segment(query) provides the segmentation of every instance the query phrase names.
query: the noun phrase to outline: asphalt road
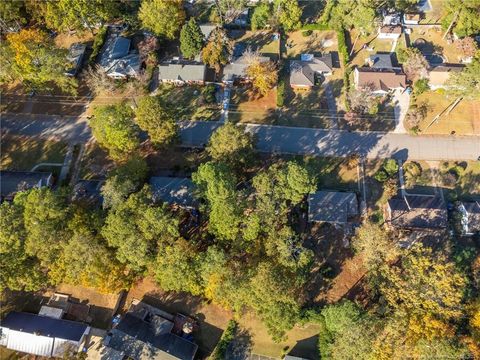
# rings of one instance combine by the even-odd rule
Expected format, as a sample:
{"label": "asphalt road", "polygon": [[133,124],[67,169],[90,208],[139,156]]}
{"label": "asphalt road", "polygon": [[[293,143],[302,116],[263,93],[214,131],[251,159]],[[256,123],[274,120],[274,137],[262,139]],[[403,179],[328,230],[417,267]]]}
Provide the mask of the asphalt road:
{"label": "asphalt road", "polygon": [[[256,136],[257,142],[257,150],[264,152],[304,155],[333,156],[343,157],[355,152],[369,158],[391,158],[421,160],[476,160],[480,155],[480,136],[412,136],[405,134],[374,132],[354,132],[292,127],[257,125],[247,125],[247,130]],[[41,115],[30,116],[22,115],[11,115],[1,114],[1,129],[12,133],[32,136],[49,137],[54,137],[71,143],[88,141],[91,137],[91,132],[86,119],[82,118],[63,116]],[[196,122],[180,122],[180,132],[182,145],[186,147],[201,147],[207,144],[212,132],[222,124],[218,122]]]}

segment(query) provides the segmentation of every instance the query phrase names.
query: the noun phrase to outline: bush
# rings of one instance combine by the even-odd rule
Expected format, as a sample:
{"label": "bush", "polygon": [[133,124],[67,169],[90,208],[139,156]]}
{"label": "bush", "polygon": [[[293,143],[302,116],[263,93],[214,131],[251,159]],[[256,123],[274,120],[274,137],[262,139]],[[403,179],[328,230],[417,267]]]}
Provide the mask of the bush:
{"label": "bush", "polygon": [[205,86],[202,91],[202,94],[206,103],[213,103],[216,101],[215,94],[216,91],[215,86],[214,84],[210,84],[206,86]]}
{"label": "bush", "polygon": [[418,79],[414,84],[414,92],[418,95],[419,95],[430,89],[428,79]]}
{"label": "bush", "polygon": [[285,79],[281,78],[280,79],[277,86],[277,98],[276,103],[277,101],[277,107],[281,108],[282,106],[283,108],[285,100],[285,96],[286,88],[285,90],[286,85],[284,80]]}
{"label": "bush", "polygon": [[394,159],[389,159],[385,161],[383,165],[383,168],[388,175],[391,176],[392,176],[398,173],[399,167],[397,163]]}
{"label": "bush", "polygon": [[225,359],[226,351],[229,344],[234,339],[237,326],[237,324],[234,320],[230,320],[218,343],[217,344],[209,358],[209,360],[221,360]]}
{"label": "bush", "polygon": [[385,182],[389,177],[389,176],[383,168],[381,168],[375,173],[374,177],[377,181],[381,182]]}
{"label": "bush", "polygon": [[343,81],[343,93],[345,94],[345,108],[347,112],[351,112],[351,108],[348,95],[346,96],[349,92],[350,88],[350,75],[352,71],[352,67],[346,67],[344,72]]}
{"label": "bush", "polygon": [[102,48],[107,34],[108,28],[104,26],[100,28],[95,36],[94,41],[92,46],[93,50],[90,56],[89,61],[90,66],[94,63]]}
{"label": "bush", "polygon": [[409,162],[404,166],[405,172],[409,173],[412,176],[416,177],[421,176],[422,172],[422,168],[419,163],[415,162]]}
{"label": "bush", "polygon": [[337,35],[338,47],[339,54],[343,61],[343,66],[347,65],[349,61],[349,57],[345,36],[345,30],[342,28],[336,31]]}
{"label": "bush", "polygon": [[306,30],[302,31],[302,36],[307,37],[311,35],[312,35],[313,31],[311,30]]}

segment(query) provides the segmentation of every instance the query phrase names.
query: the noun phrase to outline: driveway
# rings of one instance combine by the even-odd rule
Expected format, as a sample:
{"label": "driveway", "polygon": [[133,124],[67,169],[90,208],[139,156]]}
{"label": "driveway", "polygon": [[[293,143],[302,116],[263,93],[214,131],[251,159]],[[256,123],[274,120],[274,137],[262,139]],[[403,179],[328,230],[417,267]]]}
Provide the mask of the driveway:
{"label": "driveway", "polygon": [[407,92],[400,89],[396,89],[393,96],[394,110],[394,114],[395,118],[396,126],[393,132],[396,133],[408,133],[404,126],[404,121],[409,108],[410,100],[410,96]]}
{"label": "driveway", "polygon": [[328,109],[329,111],[329,119],[331,126],[332,129],[338,129],[338,117],[336,101],[332,91],[332,87],[329,81],[327,79],[322,86],[325,90],[324,93],[326,97]]}

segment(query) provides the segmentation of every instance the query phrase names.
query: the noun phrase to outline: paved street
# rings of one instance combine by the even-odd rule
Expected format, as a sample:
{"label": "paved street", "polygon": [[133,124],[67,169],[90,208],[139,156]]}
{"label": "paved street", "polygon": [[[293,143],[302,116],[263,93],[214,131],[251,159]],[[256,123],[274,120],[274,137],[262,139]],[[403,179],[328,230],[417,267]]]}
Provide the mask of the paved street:
{"label": "paved street", "polygon": [[[382,158],[395,157],[401,159],[428,160],[476,160],[480,155],[480,137],[468,136],[412,136],[405,134],[401,134],[377,132],[352,132],[337,130],[328,130],[292,127],[257,125],[249,124],[246,129],[257,137],[257,148],[263,152],[274,152],[288,154],[329,156],[347,156],[352,153],[356,152],[368,158]],[[12,133],[34,136],[48,137],[53,136],[68,142],[86,142],[92,135],[85,118],[65,117],[56,117],[49,115],[24,116],[2,115],[1,122],[2,131],[6,130]],[[222,124],[218,122],[197,122],[180,122],[182,145],[188,147],[201,147],[207,144],[212,132]]]}

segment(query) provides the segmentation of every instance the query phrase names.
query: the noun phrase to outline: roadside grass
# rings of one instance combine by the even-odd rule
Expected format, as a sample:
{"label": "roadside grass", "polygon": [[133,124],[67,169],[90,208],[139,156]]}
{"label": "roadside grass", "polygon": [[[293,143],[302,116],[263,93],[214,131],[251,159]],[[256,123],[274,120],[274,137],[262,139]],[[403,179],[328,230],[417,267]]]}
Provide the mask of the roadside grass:
{"label": "roadside grass", "polygon": [[218,120],[220,116],[221,105],[216,103],[210,104],[205,103],[202,95],[201,94],[203,86],[193,85],[178,87],[168,84],[160,84],[157,90],[157,94],[165,101],[171,104],[178,120]]}
{"label": "roadside grass", "polygon": [[232,93],[229,110],[229,119],[235,122],[265,124],[277,124],[276,103],[276,89],[272,89],[264,97],[255,97],[249,88],[237,86],[232,89]]}
{"label": "roadside grass", "polygon": [[367,207],[370,211],[375,212],[381,212],[383,207],[388,200],[388,198],[383,189],[383,184],[375,179],[374,176],[377,172],[383,165],[383,160],[379,159],[374,160],[370,159],[365,162],[365,181],[366,187]]}
{"label": "roadside grass", "polygon": [[286,56],[291,59],[299,57],[302,53],[314,54],[327,53],[331,51],[338,51],[338,44],[335,31],[331,30],[324,31],[316,30],[312,31],[311,35],[305,36],[302,34],[302,30],[287,33],[287,39],[286,44],[287,49]]}
{"label": "roadside grass", "polygon": [[[30,171],[35,165],[44,162],[59,163],[63,163],[67,148],[67,146],[64,142],[40,139],[36,139],[32,137],[28,137],[12,135],[3,135],[1,141],[1,156],[0,169],[5,170]],[[45,171],[43,168],[39,170]]]}
{"label": "roadside grass", "polygon": [[449,134],[453,131],[459,135],[476,135],[480,134],[480,101],[462,99],[458,104],[449,114],[445,114],[441,117],[427,129],[427,127],[438,114],[439,114],[456,100],[455,97],[444,94],[444,91],[438,90],[436,91],[428,91],[418,96],[416,100],[417,104],[425,102],[427,104],[428,112],[426,117],[419,125],[420,130],[425,134]]}

